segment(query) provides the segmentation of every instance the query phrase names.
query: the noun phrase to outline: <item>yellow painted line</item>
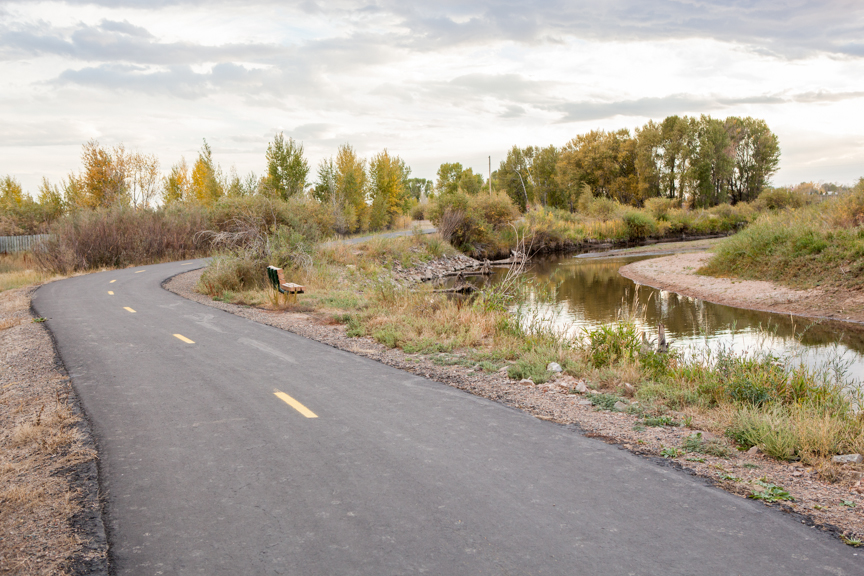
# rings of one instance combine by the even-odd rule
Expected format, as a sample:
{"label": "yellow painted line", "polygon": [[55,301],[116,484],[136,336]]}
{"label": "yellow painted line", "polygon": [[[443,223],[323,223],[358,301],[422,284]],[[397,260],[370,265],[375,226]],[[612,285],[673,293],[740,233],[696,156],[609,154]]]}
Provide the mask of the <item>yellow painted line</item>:
{"label": "yellow painted line", "polygon": [[137,312],[133,309],[129,307],[124,307],[124,309],[132,313],[133,313]]}
{"label": "yellow painted line", "polygon": [[146,271],[144,270],[139,270],[141,271],[136,271],[135,274],[140,273],[142,273]]}
{"label": "yellow painted line", "polygon": [[174,334],[172,335],[184,342],[190,344],[194,344],[194,341],[191,340],[179,334]]}
{"label": "yellow painted line", "polygon": [[110,295],[114,295],[114,292],[112,291],[108,291],[109,296]]}
{"label": "yellow painted line", "polygon": [[116,282],[116,279],[112,279],[109,283],[113,283]]}
{"label": "yellow painted line", "polygon": [[181,264],[181,266],[185,266],[195,264],[193,263],[183,263],[185,264]]}
{"label": "yellow painted line", "polygon": [[307,408],[302,404],[290,396],[278,390],[273,394],[278,397],[307,418],[317,418],[317,415]]}

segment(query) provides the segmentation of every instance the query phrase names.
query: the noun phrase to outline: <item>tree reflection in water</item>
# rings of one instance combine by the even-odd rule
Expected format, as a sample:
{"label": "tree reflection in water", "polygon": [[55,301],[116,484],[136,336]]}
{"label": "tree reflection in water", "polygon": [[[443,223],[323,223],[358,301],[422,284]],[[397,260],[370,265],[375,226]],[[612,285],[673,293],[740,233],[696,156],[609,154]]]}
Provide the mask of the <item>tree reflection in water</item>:
{"label": "tree reflection in water", "polygon": [[[732,346],[739,352],[769,351],[778,356],[793,356],[812,366],[820,365],[840,359],[849,364],[849,375],[858,380],[864,379],[864,327],[855,324],[832,321],[819,321],[724,306],[636,284],[618,273],[620,266],[655,256],[619,257],[598,259],[564,256],[535,259],[527,275],[533,281],[527,304],[522,310],[523,316],[544,319],[558,330],[575,335],[583,329],[613,322],[621,318],[631,318],[654,339],[660,321],[665,324],[667,336],[675,348],[685,351],[693,345]],[[490,278],[479,282],[494,282],[503,272],[499,271]]]}

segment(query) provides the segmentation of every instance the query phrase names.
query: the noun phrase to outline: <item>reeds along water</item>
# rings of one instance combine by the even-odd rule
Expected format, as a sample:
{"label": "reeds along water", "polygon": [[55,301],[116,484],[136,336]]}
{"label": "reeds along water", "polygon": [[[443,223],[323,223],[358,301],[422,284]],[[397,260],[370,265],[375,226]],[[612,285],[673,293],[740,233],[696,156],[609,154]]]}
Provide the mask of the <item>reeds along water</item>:
{"label": "reeds along water", "polygon": [[594,260],[559,257],[535,260],[523,275],[525,285],[518,301],[512,304],[511,310],[527,332],[554,334],[561,338],[576,338],[583,330],[621,321],[631,322],[656,344],[659,324],[664,324],[667,342],[675,349],[689,355],[705,350],[731,349],[743,354],[770,354],[785,361],[802,364],[815,369],[825,366],[849,380],[864,381],[864,328],[853,324],[828,321],[822,322],[719,305],[636,284],[617,273],[622,265],[645,258],[639,257]]}

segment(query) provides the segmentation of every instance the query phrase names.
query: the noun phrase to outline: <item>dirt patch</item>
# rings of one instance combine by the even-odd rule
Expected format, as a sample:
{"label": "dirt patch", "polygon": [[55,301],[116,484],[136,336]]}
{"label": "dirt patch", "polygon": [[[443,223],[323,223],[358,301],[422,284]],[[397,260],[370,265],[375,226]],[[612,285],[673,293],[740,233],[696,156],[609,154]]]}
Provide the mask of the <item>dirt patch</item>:
{"label": "dirt patch", "polygon": [[[820,470],[776,461],[757,453],[738,452],[719,437],[703,432],[702,440],[725,446],[729,452],[728,458],[684,451],[682,447],[686,439],[697,432],[698,419],[690,426],[648,426],[640,416],[619,411],[603,410],[592,404],[588,394],[570,393],[581,383],[568,376],[560,376],[543,385],[522,384],[508,378],[503,371],[487,372],[458,354],[448,355],[443,363],[441,355],[407,354],[397,349],[390,349],[369,338],[348,338],[343,325],[334,325],[329,316],[306,313],[270,311],[215,301],[193,290],[203,270],[197,270],[175,276],[164,283],[165,288],[184,297],[348,351],[525,411],[541,419],[579,428],[588,436],[596,437],[657,461],[677,466],[687,472],[704,478],[721,488],[743,497],[767,490],[760,482],[782,486],[794,500],[776,502],[770,505],[799,515],[800,521],[854,540],[864,540],[864,497],[855,487],[864,469],[851,466]],[[685,415],[672,413],[669,417],[679,422],[687,420]],[[830,475],[837,479],[834,484],[823,480]]]}
{"label": "dirt patch", "polygon": [[33,315],[30,308],[30,295],[35,287],[0,292],[0,574],[42,575],[69,574],[107,574],[107,547],[99,502],[95,447],[67,375],[57,356],[50,333]]}
{"label": "dirt patch", "polygon": [[696,273],[710,258],[712,254],[700,253],[688,253],[630,263],[619,270],[622,275],[638,283],[719,304],[762,311],[838,321],[864,323],[864,293],[838,289],[824,289],[796,290],[770,282],[701,276]]}

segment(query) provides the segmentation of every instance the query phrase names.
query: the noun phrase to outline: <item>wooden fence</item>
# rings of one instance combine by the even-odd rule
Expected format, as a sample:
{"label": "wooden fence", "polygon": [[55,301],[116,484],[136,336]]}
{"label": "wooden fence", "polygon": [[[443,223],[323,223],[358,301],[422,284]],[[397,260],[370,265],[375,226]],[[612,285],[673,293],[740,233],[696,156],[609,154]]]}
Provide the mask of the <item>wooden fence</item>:
{"label": "wooden fence", "polygon": [[5,236],[0,236],[0,253],[8,253],[26,251],[32,250],[37,244],[47,239],[49,235],[45,234],[39,235]]}

